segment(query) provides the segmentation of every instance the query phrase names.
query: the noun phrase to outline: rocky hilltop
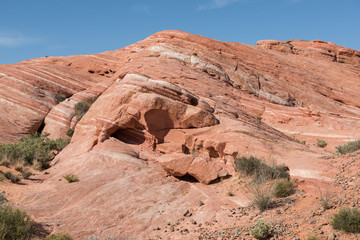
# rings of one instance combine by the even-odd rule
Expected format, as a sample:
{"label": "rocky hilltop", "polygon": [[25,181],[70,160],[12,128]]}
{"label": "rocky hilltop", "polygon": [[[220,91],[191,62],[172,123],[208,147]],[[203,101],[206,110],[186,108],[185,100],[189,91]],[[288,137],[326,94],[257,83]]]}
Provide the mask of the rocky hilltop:
{"label": "rocky hilltop", "polygon": [[[215,40],[179,31],[163,31],[122,49],[96,54],[81,56],[39,58],[11,65],[0,65],[0,143],[15,142],[21,137],[36,132],[48,132],[50,138],[67,138],[68,129],[75,129],[70,144],[55,157],[49,169],[23,181],[23,186],[0,181],[0,187],[6,191],[8,199],[27,210],[37,222],[56,232],[68,232],[78,240],[93,235],[114,237],[120,239],[207,239],[225,229],[238,227],[246,232],[247,226],[262,217],[257,211],[244,212],[250,201],[237,185],[238,175],[234,169],[234,159],[240,156],[253,156],[275,159],[289,168],[291,177],[298,180],[300,199],[284,208],[270,210],[262,215],[274,221],[289,218],[288,236],[297,236],[323,228],[322,233],[333,230],[321,221],[312,224],[308,217],[319,208],[316,204],[316,184],[331,184],[338,179],[338,167],[348,160],[334,157],[335,146],[360,137],[360,52],[318,40],[310,41],[289,40],[284,42],[271,40],[258,41],[257,46]],[[94,102],[81,120],[77,119],[74,105],[82,100]],[[69,185],[62,177],[69,173],[76,174],[81,181]],[[316,146],[316,139],[324,139],[329,143],[325,149]],[[55,101],[58,94],[65,95],[66,101]],[[242,239],[229,230],[233,239]],[[236,194],[230,197],[229,189]],[[299,219],[292,218],[295,213]],[[329,216],[323,213],[323,219]]]}

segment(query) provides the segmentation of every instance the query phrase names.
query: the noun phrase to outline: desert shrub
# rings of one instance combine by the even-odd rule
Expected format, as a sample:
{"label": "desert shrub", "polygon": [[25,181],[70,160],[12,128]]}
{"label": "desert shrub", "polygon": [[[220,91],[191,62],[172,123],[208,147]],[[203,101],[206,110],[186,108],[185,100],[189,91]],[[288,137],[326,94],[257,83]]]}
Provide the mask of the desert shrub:
{"label": "desert shrub", "polygon": [[5,179],[4,173],[1,171],[0,172],[0,182],[4,181]]}
{"label": "desert shrub", "polygon": [[90,100],[86,101],[83,100],[75,104],[74,109],[75,107],[75,114],[78,121],[85,115],[91,106],[93,104],[94,100]]}
{"label": "desert shrub", "polygon": [[339,61],[338,59],[338,63],[344,63],[344,60],[340,59]]}
{"label": "desert shrub", "polygon": [[14,168],[16,171],[23,172],[25,165],[24,167],[24,162],[20,161],[18,162],[16,162],[14,166]]}
{"label": "desert shrub", "polygon": [[21,177],[19,175],[15,175],[8,171],[9,172],[4,173],[5,178],[9,179],[12,183],[19,183],[21,181]]}
{"label": "desert shrub", "polygon": [[256,119],[260,121],[262,120],[262,117],[260,116],[256,116]]}
{"label": "desert shrub", "polygon": [[79,180],[79,179],[76,175],[72,174],[66,174],[68,175],[64,175],[63,178],[67,180],[69,183],[78,182]]}
{"label": "desert shrub", "polygon": [[70,141],[65,139],[60,139],[52,140],[48,138],[48,134],[42,134],[36,133],[20,139],[18,143],[10,144],[0,144],[0,155],[6,155],[9,160],[13,163],[23,161],[28,164],[33,165],[36,161],[39,165],[39,170],[44,169],[48,167],[48,161],[51,159],[53,150],[61,151]]}
{"label": "desert shrub", "polygon": [[325,188],[325,193],[323,193],[320,187],[318,187],[319,193],[319,197],[320,203],[324,210],[327,210],[331,208],[332,204],[333,193],[332,195],[327,188],[326,190]]}
{"label": "desert shrub", "polygon": [[6,154],[1,154],[3,155],[1,161],[0,160],[0,165],[3,166],[10,167],[11,163],[10,159],[8,158]]}
{"label": "desert shrub", "polygon": [[325,148],[327,146],[327,142],[324,140],[317,139],[317,145],[318,147]]}
{"label": "desert shrub", "polygon": [[236,159],[235,162],[235,170],[241,172],[245,173],[247,175],[251,175],[255,177],[255,179],[265,179],[263,180],[270,179],[285,178],[289,178],[288,168],[286,166],[282,165],[277,165],[275,161],[271,162],[273,163],[268,164],[264,162],[260,159],[252,156],[248,157],[241,157]]}
{"label": "desert shrub", "polygon": [[193,53],[191,54],[195,56],[199,55],[195,52]]}
{"label": "desert shrub", "polygon": [[74,133],[74,129],[73,128],[69,128],[66,133],[68,135],[66,136],[72,137]]}
{"label": "desert shrub", "polygon": [[306,142],[305,140],[302,141],[298,139],[294,136],[291,138],[294,138],[292,139],[298,143],[304,144],[305,146]]}
{"label": "desert shrub", "polygon": [[351,153],[359,149],[360,149],[360,140],[354,140],[356,141],[351,141],[343,145],[339,146],[336,147],[338,153],[341,154]]}
{"label": "desert shrub", "polygon": [[245,157],[237,158],[235,161],[235,170],[241,172],[245,173],[247,175],[251,175],[255,174],[255,172],[259,170],[262,163],[261,159],[251,156],[249,157]]}
{"label": "desert shrub", "polygon": [[25,212],[7,205],[3,203],[0,207],[0,239],[12,240],[16,240],[29,239],[31,232],[32,228],[31,221],[30,217]]}
{"label": "desert shrub", "polygon": [[46,237],[44,240],[70,240],[74,239],[69,235],[71,234],[65,233],[54,233],[56,234],[52,234]]}
{"label": "desert shrub", "polygon": [[287,179],[281,179],[276,183],[274,191],[274,195],[277,197],[286,197],[290,195],[294,192],[294,183],[290,181]]}
{"label": "desert shrub", "polygon": [[55,96],[55,100],[58,104],[59,103],[65,100],[66,98],[67,97],[63,94],[58,94]]}
{"label": "desert shrub", "polygon": [[336,214],[334,214],[331,222],[331,226],[335,229],[344,231],[348,233],[360,233],[360,211],[359,211],[355,208],[352,209],[348,208],[343,208]]}
{"label": "desert shrub", "polygon": [[262,182],[252,182],[246,186],[246,189],[248,193],[248,196],[254,206],[257,207],[260,211],[264,211],[269,208],[272,207],[274,194],[274,186],[273,184],[269,184]]}
{"label": "desert shrub", "polygon": [[8,201],[5,196],[5,191],[4,191],[0,193],[0,205]]}
{"label": "desert shrub", "polygon": [[259,220],[256,225],[251,228],[250,231],[251,235],[256,239],[261,239],[259,240],[266,239],[270,236],[270,228],[271,228],[270,224],[265,221],[261,220]]}
{"label": "desert shrub", "polygon": [[22,177],[25,179],[30,179],[28,178],[34,174],[30,171],[28,170],[27,170],[23,172],[22,173]]}

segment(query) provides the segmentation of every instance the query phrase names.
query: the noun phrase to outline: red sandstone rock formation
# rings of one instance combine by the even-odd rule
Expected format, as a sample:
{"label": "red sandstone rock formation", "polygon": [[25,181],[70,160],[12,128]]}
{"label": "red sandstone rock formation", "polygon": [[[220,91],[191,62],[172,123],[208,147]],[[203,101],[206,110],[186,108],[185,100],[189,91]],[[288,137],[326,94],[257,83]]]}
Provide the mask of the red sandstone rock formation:
{"label": "red sandstone rock formation", "polygon": [[[260,41],[257,46],[235,43],[226,43],[178,31],[163,31],[155,34],[144,40],[122,49],[93,55],[34,59],[17,64],[0,66],[0,111],[0,142],[14,142],[20,137],[38,130],[42,125],[52,138],[65,137],[68,128],[76,128],[70,145],[57,155],[43,182],[21,186],[3,184],[11,199],[29,211],[37,221],[50,224],[55,231],[66,231],[79,238],[94,234],[118,237],[136,237],[155,236],[158,226],[179,221],[189,208],[196,223],[204,223],[215,219],[225,225],[234,223],[228,216],[228,209],[245,206],[248,200],[243,194],[231,199],[218,192],[216,184],[204,185],[234,173],[233,163],[236,156],[248,156],[271,157],[288,166],[293,177],[318,180],[330,176],[320,157],[328,157],[329,153],[313,146],[317,137],[329,141],[328,149],[347,139],[359,138],[360,118],[360,85],[359,52],[320,41],[298,42]],[[97,99],[80,121],[76,120],[74,106],[80,100]],[[61,177],[68,173],[76,174],[80,179],[79,183],[68,184]],[[54,96],[64,93],[68,99],[56,104]],[[299,144],[288,136],[295,135],[311,144]],[[162,233],[165,238],[176,239],[180,233]],[[196,205],[200,200],[206,205]],[[338,63],[341,58],[345,64]]]}

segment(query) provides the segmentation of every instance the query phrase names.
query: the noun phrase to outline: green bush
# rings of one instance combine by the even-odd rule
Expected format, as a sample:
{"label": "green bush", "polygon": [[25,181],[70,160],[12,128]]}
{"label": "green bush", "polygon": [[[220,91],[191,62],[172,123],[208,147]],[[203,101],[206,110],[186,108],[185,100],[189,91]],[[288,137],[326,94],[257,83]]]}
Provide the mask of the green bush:
{"label": "green bush", "polygon": [[262,180],[270,179],[285,178],[289,178],[288,168],[286,166],[282,165],[277,165],[275,161],[274,161],[270,164],[268,164],[264,162],[260,159],[252,156],[248,157],[242,157],[235,159],[235,170],[241,172],[245,173],[247,175],[251,175],[255,177],[257,179],[264,179]]}
{"label": "green bush", "polygon": [[23,161],[28,164],[33,165],[36,161],[39,165],[40,169],[44,169],[49,167],[48,161],[51,159],[53,150],[61,151],[70,141],[66,139],[60,139],[52,140],[48,138],[48,134],[42,134],[36,133],[20,139],[18,143],[10,144],[0,144],[0,155],[5,156],[10,160],[13,164],[17,162]]}
{"label": "green bush", "polygon": [[359,149],[360,149],[360,140],[354,140],[356,141],[351,141],[343,145],[339,146],[336,147],[338,153],[341,154],[351,153]]}
{"label": "green bush", "polygon": [[340,59],[339,61],[338,59],[338,63],[344,63],[344,60]]}
{"label": "green bush", "polygon": [[260,116],[256,116],[256,119],[260,121],[262,120],[262,117]]}
{"label": "green bush", "polygon": [[75,129],[71,128],[69,128],[66,133],[68,135],[66,136],[72,137],[74,133]]}
{"label": "green bush", "polygon": [[78,121],[85,115],[91,106],[93,104],[94,100],[90,100],[86,101],[83,100],[75,104],[74,109],[75,107],[75,114]]}
{"label": "green bush", "polygon": [[4,205],[0,205],[0,239],[11,240],[16,240],[29,239],[31,234],[32,227],[30,218],[25,212],[7,205],[2,204]]}
{"label": "green bush", "polygon": [[67,233],[54,233],[56,234],[52,234],[46,237],[44,240],[72,240],[72,237]]}
{"label": "green bush", "polygon": [[55,100],[58,104],[59,103],[65,100],[66,98],[67,97],[63,94],[59,94],[55,96]]}
{"label": "green bush", "polygon": [[255,226],[250,229],[250,232],[252,236],[256,239],[261,239],[259,240],[266,239],[270,236],[270,230],[271,226],[266,221],[260,220],[259,220]]}
{"label": "green bush", "polygon": [[354,208],[353,209],[347,208],[343,208],[336,214],[334,214],[331,222],[331,226],[335,229],[344,231],[348,233],[360,233],[360,211]]}
{"label": "green bush", "polygon": [[286,197],[290,195],[294,192],[294,183],[290,181],[287,179],[282,179],[278,181],[275,187],[274,194],[277,197]]}
{"label": "green bush", "polygon": [[317,139],[317,145],[318,147],[325,148],[327,146],[327,142],[324,140]]}
{"label": "green bush", "polygon": [[67,180],[69,183],[78,182],[79,180],[79,179],[76,175],[72,174],[68,174],[62,177]]}

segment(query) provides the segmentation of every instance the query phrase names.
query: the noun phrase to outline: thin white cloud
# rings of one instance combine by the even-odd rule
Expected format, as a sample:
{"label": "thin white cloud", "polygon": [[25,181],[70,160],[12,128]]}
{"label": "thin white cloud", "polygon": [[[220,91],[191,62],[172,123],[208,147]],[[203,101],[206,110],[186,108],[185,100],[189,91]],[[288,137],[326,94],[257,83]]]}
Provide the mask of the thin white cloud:
{"label": "thin white cloud", "polygon": [[17,34],[11,33],[12,34],[0,32],[0,46],[5,47],[14,47],[26,45],[31,44],[36,44],[40,42],[40,40],[38,39],[25,37],[21,34]]}
{"label": "thin white cloud", "polygon": [[198,10],[216,9],[225,7],[226,6],[233,3],[240,1],[241,0],[212,0],[207,3],[202,4],[198,6]]}

